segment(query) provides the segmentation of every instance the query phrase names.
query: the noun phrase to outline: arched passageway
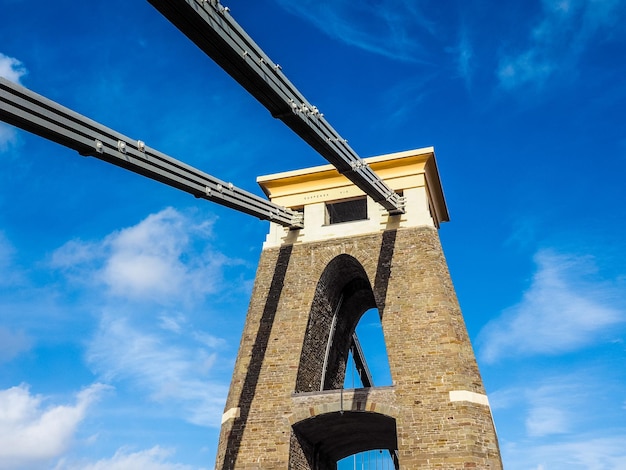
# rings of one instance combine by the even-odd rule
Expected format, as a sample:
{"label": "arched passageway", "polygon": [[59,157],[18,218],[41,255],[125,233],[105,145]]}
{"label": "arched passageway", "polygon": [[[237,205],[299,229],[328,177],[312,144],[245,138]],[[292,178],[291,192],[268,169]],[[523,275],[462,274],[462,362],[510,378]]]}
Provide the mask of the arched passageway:
{"label": "arched passageway", "polygon": [[319,469],[334,468],[335,463],[345,457],[372,449],[397,449],[396,424],[395,419],[383,414],[371,412],[346,411],[322,414],[296,423],[293,427],[295,437],[303,448],[310,448],[313,442],[314,452],[309,455],[309,464],[311,469]]}

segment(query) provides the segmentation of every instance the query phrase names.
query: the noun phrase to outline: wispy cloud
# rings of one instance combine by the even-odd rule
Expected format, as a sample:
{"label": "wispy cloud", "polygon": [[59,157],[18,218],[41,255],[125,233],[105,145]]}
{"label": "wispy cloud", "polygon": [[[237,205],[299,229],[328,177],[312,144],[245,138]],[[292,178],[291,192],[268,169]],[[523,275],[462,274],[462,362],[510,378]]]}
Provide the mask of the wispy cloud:
{"label": "wispy cloud", "polygon": [[424,36],[433,36],[434,26],[419,7],[419,2],[407,0],[388,0],[378,3],[374,8],[372,4],[342,0],[331,2],[322,2],[310,0],[295,2],[284,0],[276,0],[284,9],[308,21],[329,36],[366,51],[396,60],[408,62],[419,62],[425,60],[427,52],[418,39]]}
{"label": "wispy cloud", "polygon": [[173,333],[181,333],[186,322],[185,317],[179,313],[174,313],[176,314],[168,315],[164,314],[159,317],[160,322],[159,325],[163,330],[169,331]]}
{"label": "wispy cloud", "polygon": [[502,445],[502,452],[508,462],[507,469],[514,470],[526,470],[530,469],[543,470],[561,469],[582,470],[620,470],[626,468],[626,451],[624,447],[626,440],[626,434],[615,434],[609,437],[599,437],[592,435],[583,434],[572,438],[559,441],[539,442],[532,446],[509,444]]}
{"label": "wispy cloud", "polygon": [[168,461],[175,453],[171,450],[156,446],[150,449],[133,452],[125,448],[118,450],[111,458],[99,460],[93,463],[82,462],[78,463],[70,463],[66,461],[60,462],[55,468],[55,470],[159,470],[203,470],[196,467],[174,463]]}
{"label": "wispy cloud", "polygon": [[54,252],[51,258],[51,266],[62,270],[76,282],[87,282],[105,285],[111,295],[124,299],[163,302],[178,301],[201,297],[215,291],[222,281],[222,269],[225,265],[237,263],[218,252],[212,251],[205,242],[211,237],[211,222],[198,222],[172,208],[168,208],[148,217],[136,225],[113,233],[100,242],[70,241]]}
{"label": "wispy cloud", "polygon": [[[526,432],[526,436],[532,438],[542,438],[548,436],[568,433],[576,429],[581,423],[589,419],[589,403],[595,398],[593,389],[595,377],[587,371],[579,371],[579,375],[554,376],[542,378],[537,384],[527,378],[527,384],[496,391],[490,395],[490,402],[493,410],[518,409],[523,416],[519,422],[523,422]],[[585,422],[588,426],[593,423]]]}
{"label": "wispy cloud", "polygon": [[10,286],[21,279],[21,275],[14,264],[15,249],[13,245],[6,236],[3,231],[0,230],[0,287],[5,286]]}
{"label": "wispy cloud", "polygon": [[32,395],[26,384],[0,391],[0,461],[0,469],[15,469],[41,468],[41,464],[58,457],[68,448],[78,426],[85,417],[89,408],[101,395],[107,387],[101,384],[94,384],[78,393],[74,405],[43,406],[47,398],[40,395]]}
{"label": "wispy cloud", "polygon": [[381,92],[382,101],[384,104],[386,118],[384,122],[387,125],[392,127],[409,116],[416,112],[419,106],[425,99],[429,92],[429,85],[433,83],[437,78],[436,72],[428,74],[424,74],[399,82],[395,85],[386,89]]}
{"label": "wispy cloud", "polygon": [[211,332],[196,327],[191,319],[193,312],[199,309],[206,311],[206,301],[223,283],[223,267],[237,262],[212,249],[208,241],[212,236],[212,222],[168,208],[147,217],[137,224],[114,232],[100,240],[90,241],[72,240],[51,254],[49,265],[64,274],[71,285],[88,298],[94,314],[99,319],[95,334],[87,341],[86,361],[103,382],[115,384],[119,390],[127,386],[138,391],[152,401],[162,404],[161,411],[179,416],[191,423],[206,426],[219,426],[228,383],[215,379],[215,367],[218,355],[227,345],[225,341]]}
{"label": "wispy cloud", "polygon": [[17,133],[14,127],[12,127],[0,121],[0,153],[6,152],[11,147],[17,142]]}
{"label": "wispy cloud", "polygon": [[542,85],[555,70],[558,66],[551,58],[543,57],[540,50],[529,50],[514,56],[506,57],[501,60],[499,66],[497,73],[499,81],[502,87],[509,90],[528,83]]}
{"label": "wispy cloud", "polygon": [[20,83],[22,77],[28,73],[22,62],[15,58],[7,56],[1,53],[0,54],[0,76],[16,83]]}
{"label": "wispy cloud", "polygon": [[[0,53],[0,76],[16,83],[20,83],[20,79],[27,73],[27,71],[23,64],[17,59]],[[11,146],[15,145],[17,138],[16,129],[4,123],[0,122],[0,153],[8,150]]]}
{"label": "wispy cloud", "polygon": [[119,312],[104,315],[97,333],[89,345],[87,353],[87,361],[98,375],[105,381],[111,383],[126,382],[139,389],[155,402],[166,403],[182,413],[187,421],[204,426],[219,426],[223,405],[226,395],[228,385],[210,379],[209,374],[217,357],[216,347],[223,344],[218,340],[208,346],[202,333],[196,340],[196,331],[181,331],[182,326],[173,334],[169,330],[150,331],[145,327],[139,329],[130,324],[129,320],[119,316]]}
{"label": "wispy cloud", "polygon": [[534,389],[530,389],[526,391],[529,408],[525,423],[527,434],[532,437],[542,437],[555,434],[564,434],[571,430],[579,419],[583,418],[577,416],[577,411],[585,405],[587,396],[585,389],[585,385],[576,380],[570,380],[566,379],[545,383]]}
{"label": "wispy cloud", "polygon": [[531,216],[518,217],[511,221],[511,233],[505,242],[506,247],[513,247],[517,249],[529,247],[531,243],[536,242],[537,220]]}
{"label": "wispy cloud", "polygon": [[[504,434],[508,437],[518,435],[516,439],[501,441],[501,447],[506,469],[522,470],[541,468],[547,469],[568,468],[585,470],[589,468],[622,469],[619,464],[626,456],[623,446],[614,445],[626,435],[620,397],[623,387],[621,381],[622,373],[609,366],[595,364],[590,367],[571,367],[566,374],[548,374],[538,369],[532,372],[526,371],[521,379],[522,383],[490,394],[490,401],[498,424],[498,416],[507,418],[502,421],[507,430]],[[573,453],[566,449],[577,449]]]}
{"label": "wispy cloud", "polygon": [[564,255],[549,251],[541,251],[535,257],[537,268],[531,284],[520,303],[504,311],[502,315],[486,325],[479,335],[478,342],[480,355],[485,362],[494,362],[505,356],[525,356],[537,354],[555,354],[574,350],[592,343],[616,325],[626,321],[626,317],[619,302],[619,295],[615,286],[608,282],[594,279],[595,267],[590,258]]}
{"label": "wispy cloud", "polygon": [[624,4],[618,0],[542,0],[542,17],[530,32],[527,48],[513,52],[505,53],[501,58],[497,71],[497,76],[502,87],[509,90],[528,84],[542,86],[553,74],[569,72],[574,69],[581,55],[587,48],[591,40],[601,32],[608,34],[605,30],[614,25],[621,28],[621,22],[616,20],[624,15]]}
{"label": "wispy cloud", "polygon": [[0,327],[0,364],[11,360],[20,354],[27,351],[31,348],[33,341],[24,331],[18,330],[14,330],[1,326]]}
{"label": "wispy cloud", "polygon": [[[202,426],[219,427],[230,378],[221,374],[231,361],[222,358],[222,352],[233,347],[211,329],[208,319],[216,296],[223,296],[224,267],[240,263],[228,258],[212,247],[212,219],[193,211],[183,212],[169,208],[148,216],[138,223],[92,241],[72,240],[56,250],[44,262],[36,262],[17,294],[11,285],[10,299],[16,298],[6,327],[0,327],[0,361],[6,361],[25,351],[52,329],[79,329],[86,334],[79,342],[85,350],[77,362],[85,363],[101,381],[116,386],[117,396],[126,397],[129,391],[140,402],[158,404],[138,414],[144,417],[153,413]],[[122,450],[108,460],[75,463],[71,450],[72,438],[88,404],[87,396],[80,395],[75,406],[60,407],[75,413],[56,414],[55,423],[64,429],[48,431],[50,444],[24,458],[17,450],[12,468],[29,468],[30,461],[48,464],[65,455],[69,460],[61,462],[57,468],[107,468],[184,469],[164,449],[156,448],[139,452]],[[39,421],[47,422],[46,413],[56,408],[45,407],[46,397],[28,396],[28,388],[22,387],[11,391],[30,403],[33,430]],[[20,254],[0,231],[0,267],[7,275],[13,271]],[[43,292],[53,292],[54,301],[42,300],[41,278],[52,285]],[[0,443],[10,426],[2,427],[3,411],[0,397]],[[64,328],[53,316],[53,307],[64,312]],[[33,309],[40,304],[40,312],[35,322]],[[23,424],[15,423],[28,431],[29,424],[24,417]],[[8,412],[15,407],[15,398],[6,408]],[[27,436],[31,445],[38,440]],[[240,287],[230,286],[231,293]],[[74,302],[77,297],[85,302]]]}
{"label": "wispy cloud", "polygon": [[456,65],[458,73],[468,87],[470,86],[474,72],[473,63],[474,53],[468,34],[467,28],[462,28],[457,47],[452,50],[456,57]]}

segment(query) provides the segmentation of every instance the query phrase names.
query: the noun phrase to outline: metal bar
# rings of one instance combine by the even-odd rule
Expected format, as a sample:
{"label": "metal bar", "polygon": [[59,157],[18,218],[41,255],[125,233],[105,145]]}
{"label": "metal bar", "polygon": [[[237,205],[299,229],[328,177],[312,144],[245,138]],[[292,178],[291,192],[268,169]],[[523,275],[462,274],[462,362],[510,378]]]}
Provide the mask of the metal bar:
{"label": "metal bar", "polygon": [[357,336],[356,332],[353,332],[351,340],[351,344],[350,348],[353,356],[354,361],[362,383],[364,387],[373,387],[374,385],[373,379],[364,354]]}
{"label": "metal bar", "polygon": [[398,451],[394,449],[389,449],[388,451],[389,453],[394,466],[395,470],[400,470],[400,465],[399,460]]}
{"label": "metal bar", "polygon": [[329,330],[322,369],[320,391],[323,391],[326,381],[326,375],[331,348],[333,343],[337,320],[339,312],[343,303],[344,296],[341,294],[333,315],[330,328]]}
{"label": "metal bar", "polygon": [[203,198],[265,220],[269,220],[287,227],[302,228],[302,214],[275,204],[262,198],[212,176],[147,146],[141,141],[131,139],[36,93],[0,77],[0,119],[8,123],[75,150],[84,156],[93,156],[97,158],[180,189],[199,198]]}
{"label": "metal bar", "polygon": [[282,72],[280,67],[272,61],[230,15],[229,9],[221,5],[218,0],[147,0],[161,13],[271,112],[274,117],[280,119],[356,185],[391,213],[404,213],[404,201],[379,178],[333,128],[315,106],[311,105]]}

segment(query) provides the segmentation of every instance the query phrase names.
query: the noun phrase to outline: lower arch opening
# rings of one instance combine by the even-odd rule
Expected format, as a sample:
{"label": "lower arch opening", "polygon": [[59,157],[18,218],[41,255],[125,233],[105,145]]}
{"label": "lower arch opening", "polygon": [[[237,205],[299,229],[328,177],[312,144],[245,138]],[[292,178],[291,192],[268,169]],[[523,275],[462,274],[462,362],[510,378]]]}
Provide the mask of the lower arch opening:
{"label": "lower arch opening", "polygon": [[388,456],[390,451],[394,453],[397,448],[397,441],[396,422],[394,418],[380,413],[356,411],[346,411],[321,414],[295,423],[292,428],[292,433],[289,468],[296,470],[336,470],[338,462],[352,455],[374,450],[384,450]]}

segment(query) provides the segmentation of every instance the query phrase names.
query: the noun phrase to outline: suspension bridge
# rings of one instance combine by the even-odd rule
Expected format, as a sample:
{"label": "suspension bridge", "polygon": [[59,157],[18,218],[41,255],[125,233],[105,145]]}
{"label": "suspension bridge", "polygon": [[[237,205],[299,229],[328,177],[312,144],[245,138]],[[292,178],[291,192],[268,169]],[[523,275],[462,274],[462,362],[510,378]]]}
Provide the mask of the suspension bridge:
{"label": "suspension bridge", "polygon": [[[335,469],[339,460],[355,469],[420,468],[501,468],[494,428],[483,388],[438,243],[436,228],[448,218],[432,148],[363,160],[295,86],[233,18],[229,9],[216,0],[148,0],[152,5],[269,111],[328,161],[329,166],[260,178],[259,182],[269,198],[260,197],[149,146],[139,138],[131,138],[9,80],[0,77],[0,119],[87,156],[91,156],[223,206],[272,222],[264,249],[222,425],[217,466],[223,470],[238,468],[324,470]],[[359,317],[370,308],[377,308],[385,330],[392,370],[397,373],[392,387],[375,387],[355,330]],[[359,377],[360,387],[344,394],[344,381],[349,354]],[[417,265],[428,282],[397,285],[400,280],[414,278]],[[445,389],[433,382],[442,372],[454,378]],[[283,287],[300,284],[300,290],[285,298]],[[371,216],[370,203],[383,209],[384,215]],[[438,298],[444,307],[432,306],[425,298]],[[323,210],[337,213],[336,220],[325,218]],[[413,344],[407,328],[424,343]],[[413,368],[421,360],[425,373]],[[353,221],[352,229],[336,226]],[[374,168],[386,173],[383,179]]]}

